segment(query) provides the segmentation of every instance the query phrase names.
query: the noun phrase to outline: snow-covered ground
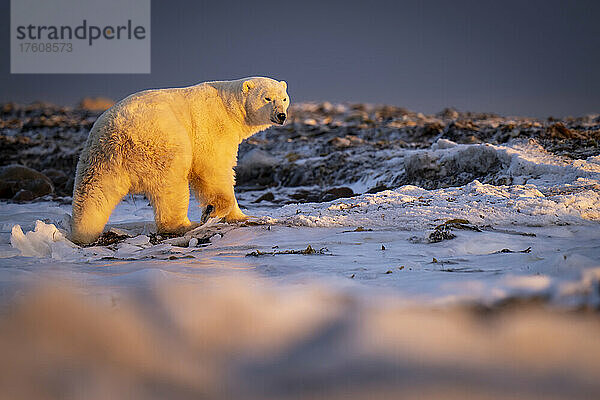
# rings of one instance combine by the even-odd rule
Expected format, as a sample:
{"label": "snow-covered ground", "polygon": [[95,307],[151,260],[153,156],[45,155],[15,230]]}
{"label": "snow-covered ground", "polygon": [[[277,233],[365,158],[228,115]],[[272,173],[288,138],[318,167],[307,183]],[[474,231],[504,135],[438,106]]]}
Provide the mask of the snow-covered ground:
{"label": "snow-covered ground", "polygon": [[[66,240],[71,205],[48,201],[0,204],[0,296],[5,313],[0,325],[2,353],[21,352],[14,377],[38,379],[35,356],[69,371],[62,385],[77,391],[77,374],[71,372],[78,364],[98,388],[98,396],[106,398],[130,384],[137,388],[132,397],[159,398],[166,392],[172,397],[331,398],[420,394],[430,398],[575,398],[596,398],[600,393],[600,325],[595,311],[600,307],[600,155],[573,160],[550,153],[534,141],[516,140],[503,144],[457,144],[442,137],[428,149],[388,149],[375,168],[366,168],[347,184],[358,196],[317,203],[282,204],[255,200],[270,191],[278,198],[290,198],[290,186],[240,192],[240,202],[254,218],[246,224],[232,225],[212,221],[182,237],[163,240],[156,237],[150,205],[140,196],[126,198],[114,211],[107,229],[123,237],[111,244],[81,248]],[[429,182],[470,181],[457,187],[435,184],[428,190],[411,184],[370,194],[365,191],[382,182],[397,182],[400,176],[421,177]],[[99,372],[84,360],[96,357],[96,347],[106,350]],[[494,172],[481,180],[469,180],[476,165]],[[199,220],[202,210],[192,201],[189,218]],[[165,382],[165,388],[145,387],[140,381]],[[78,343],[82,331],[91,337]],[[17,394],[27,386],[15,384]],[[47,350],[58,346],[64,353]]]}
{"label": "snow-covered ground", "polygon": [[[569,163],[534,145],[495,146],[486,144],[458,145],[446,141],[429,150],[415,150],[404,156],[413,162],[430,162],[433,168],[444,168],[449,165],[476,163],[483,157],[499,158],[504,166],[500,172],[518,183],[506,186],[483,184],[476,180],[464,186],[427,190],[411,186],[322,203],[291,204],[280,207],[257,207],[247,209],[255,218],[248,224],[233,226],[213,221],[181,238],[170,239],[157,244],[149,242],[153,230],[152,211],[143,198],[127,199],[115,209],[108,224],[131,237],[109,246],[79,248],[68,241],[58,229],[67,227],[69,206],[49,203],[4,204],[0,212],[2,237],[0,265],[13,265],[11,269],[3,269],[5,290],[14,281],[58,271],[74,280],[112,286],[125,282],[129,285],[159,273],[184,273],[187,279],[202,279],[205,274],[238,269],[276,283],[327,282],[332,286],[363,293],[384,290],[414,304],[468,301],[489,304],[515,297],[539,297],[562,304],[598,307],[600,298],[594,288],[600,275],[600,156]],[[293,250],[304,250],[310,245],[316,254],[275,254]],[[195,202],[190,206],[190,218],[198,220],[201,210]],[[106,267],[112,271],[108,279],[105,273]]]}

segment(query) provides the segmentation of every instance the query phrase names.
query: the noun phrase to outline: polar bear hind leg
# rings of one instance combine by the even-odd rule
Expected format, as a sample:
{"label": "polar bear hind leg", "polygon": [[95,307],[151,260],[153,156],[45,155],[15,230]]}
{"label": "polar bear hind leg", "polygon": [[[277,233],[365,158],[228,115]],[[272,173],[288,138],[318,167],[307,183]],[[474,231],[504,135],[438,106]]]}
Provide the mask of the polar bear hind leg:
{"label": "polar bear hind leg", "polygon": [[75,243],[84,244],[88,244],[93,242],[98,239],[104,228],[112,212],[116,206],[129,191],[129,184],[113,172],[108,171],[98,176],[95,176],[91,179],[84,177],[75,189],[73,201],[73,213],[71,238]]}

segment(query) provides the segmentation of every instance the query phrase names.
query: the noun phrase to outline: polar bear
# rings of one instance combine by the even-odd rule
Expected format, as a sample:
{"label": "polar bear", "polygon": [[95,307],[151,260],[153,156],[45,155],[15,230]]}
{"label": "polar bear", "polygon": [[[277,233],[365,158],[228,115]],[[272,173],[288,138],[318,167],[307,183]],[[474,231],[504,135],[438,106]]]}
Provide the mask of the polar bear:
{"label": "polar bear", "polygon": [[234,194],[235,177],[233,168],[236,167],[238,147],[243,140],[273,125],[285,123],[290,102],[286,82],[263,77],[253,77],[230,81],[213,81],[182,88],[147,90],[130,95],[103,113],[93,125],[78,162],[73,196],[71,240],[80,244],[89,244],[98,238],[116,205],[129,193],[144,193],[153,206],[158,231],[164,233],[182,233],[191,228],[192,224],[187,216],[191,186],[201,204],[211,211],[207,216],[223,218],[227,221],[240,221],[249,218],[240,210]]}

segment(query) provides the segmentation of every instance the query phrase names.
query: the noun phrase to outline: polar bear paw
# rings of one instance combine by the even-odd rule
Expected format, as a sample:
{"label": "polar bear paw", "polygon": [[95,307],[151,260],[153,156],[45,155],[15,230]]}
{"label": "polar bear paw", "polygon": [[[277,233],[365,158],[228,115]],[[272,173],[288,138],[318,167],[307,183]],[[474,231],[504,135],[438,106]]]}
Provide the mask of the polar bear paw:
{"label": "polar bear paw", "polygon": [[225,217],[226,222],[242,222],[248,220],[250,217],[246,215],[238,208],[236,208]]}

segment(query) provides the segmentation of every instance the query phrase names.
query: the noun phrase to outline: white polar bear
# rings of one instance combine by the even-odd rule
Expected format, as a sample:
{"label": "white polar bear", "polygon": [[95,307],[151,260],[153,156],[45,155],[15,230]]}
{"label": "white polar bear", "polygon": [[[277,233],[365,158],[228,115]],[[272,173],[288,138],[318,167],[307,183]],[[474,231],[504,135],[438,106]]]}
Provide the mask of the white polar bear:
{"label": "white polar bear", "polygon": [[272,125],[284,123],[290,102],[285,82],[262,77],[254,77],[239,80],[206,82],[183,88],[148,90],[136,93],[120,101],[101,115],[93,126],[78,162],[73,197],[72,241],[82,244],[91,243],[99,237],[115,206],[129,193],[144,193],[153,205],[158,231],[166,233],[181,233],[191,228],[191,223],[187,216],[190,184],[202,206],[212,206],[211,217],[223,217],[228,221],[239,221],[247,218],[239,208],[234,193],[235,178],[233,169],[237,161],[238,146],[243,140]]}

